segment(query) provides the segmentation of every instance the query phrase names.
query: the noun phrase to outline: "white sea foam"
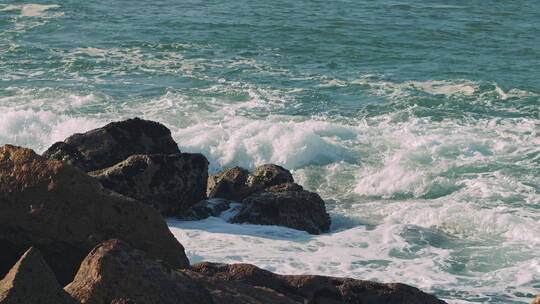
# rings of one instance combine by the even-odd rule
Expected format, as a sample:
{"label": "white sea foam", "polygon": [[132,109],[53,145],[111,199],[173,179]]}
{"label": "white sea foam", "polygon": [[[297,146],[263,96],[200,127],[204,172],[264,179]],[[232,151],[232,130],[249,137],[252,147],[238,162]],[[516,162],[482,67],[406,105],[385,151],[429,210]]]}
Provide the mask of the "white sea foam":
{"label": "white sea foam", "polygon": [[54,4],[50,5],[34,4],[27,4],[23,5],[8,5],[3,8],[2,11],[20,10],[20,17],[46,17],[47,15],[45,12],[50,9],[56,8],[60,7],[60,5]]}

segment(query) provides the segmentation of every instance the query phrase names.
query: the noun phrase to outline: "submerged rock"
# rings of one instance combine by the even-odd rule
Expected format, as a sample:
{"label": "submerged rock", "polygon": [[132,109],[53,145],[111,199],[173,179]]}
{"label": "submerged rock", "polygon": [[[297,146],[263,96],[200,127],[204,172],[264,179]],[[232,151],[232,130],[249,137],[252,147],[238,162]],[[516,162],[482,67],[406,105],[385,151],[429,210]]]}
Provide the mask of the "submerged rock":
{"label": "submerged rock", "polygon": [[249,264],[222,264],[203,262],[192,266],[192,270],[214,281],[232,281],[265,288],[267,290],[272,290],[298,303],[331,303],[355,304],[359,303],[366,304],[444,304],[445,302],[408,285],[396,283],[379,283],[352,279],[310,275],[278,275]]}
{"label": "submerged rock", "polygon": [[149,257],[142,251],[134,249],[126,243],[117,239],[113,239],[96,246],[83,261],[73,281],[64,288],[73,297],[83,303],[92,304],[127,303],[162,304],[198,303],[203,304],[212,304],[212,298],[206,289],[196,281],[180,272],[169,269]]}
{"label": "submerged rock", "polygon": [[26,251],[0,283],[0,303],[7,304],[23,303],[42,304],[73,304],[78,303],[68,294],[64,291],[57,281],[55,275],[46,263],[38,250],[34,248],[31,248]]}
{"label": "submerged rock", "polygon": [[196,203],[183,214],[180,219],[184,220],[188,220],[192,221],[205,219],[212,216],[216,217],[221,215],[224,212],[230,209],[232,205],[238,206],[240,205],[236,202],[224,199],[215,198],[215,199],[204,200]]}
{"label": "submerged rock", "polygon": [[162,260],[175,267],[181,268],[190,267],[182,246],[171,233],[162,217],[154,208],[106,189],[96,180],[79,169],[60,161],[47,160],[29,149],[7,145],[0,148],[0,244],[14,251],[33,246],[39,249],[61,284],[66,284],[71,281],[81,262],[88,252],[99,243],[112,238],[121,238],[136,248],[146,251],[149,256]]}
{"label": "submerged rock", "polygon": [[139,154],[171,154],[180,153],[178,146],[172,138],[170,130],[163,125],[157,122],[135,118],[123,121],[110,123],[103,127],[92,130],[85,133],[81,133],[75,134],[69,137],[62,142],[57,142],[44,152],[43,156],[50,159],[63,161],[80,168],[85,171],[92,171],[110,167],[132,155]]}
{"label": "submerged rock", "polygon": [[242,201],[242,208],[238,215],[234,217],[231,221],[235,223],[248,223],[266,225],[277,225],[305,231],[312,234],[319,234],[329,231],[331,222],[323,201],[318,194],[303,190],[301,186],[293,183],[288,183],[270,187],[263,191],[256,192]]}
{"label": "submerged rock", "polygon": [[149,204],[156,208],[165,216],[178,216],[193,205],[206,198],[206,188],[208,177],[208,160],[201,154],[196,154],[180,153],[182,154],[158,155],[134,155],[111,167],[88,173],[96,178],[107,188]]}

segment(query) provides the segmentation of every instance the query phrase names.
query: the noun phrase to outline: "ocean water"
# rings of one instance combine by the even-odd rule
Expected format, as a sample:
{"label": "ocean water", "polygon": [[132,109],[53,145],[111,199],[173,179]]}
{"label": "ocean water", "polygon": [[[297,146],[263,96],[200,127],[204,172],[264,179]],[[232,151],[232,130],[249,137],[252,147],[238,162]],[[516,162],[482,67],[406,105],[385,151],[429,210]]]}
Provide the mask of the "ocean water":
{"label": "ocean water", "polygon": [[534,295],[540,293],[540,59],[540,3],[536,0],[510,1],[440,1],[385,0],[205,1],[110,1],[0,0],[0,144],[10,143],[29,147],[41,152],[54,142],[109,122],[137,116],[167,124],[183,151],[204,153],[210,161],[211,172],[236,165],[251,169],[263,163],[276,163],[291,169],[297,182],[322,195],[333,220],[332,232],[317,236],[281,227],[227,224],[222,217],[196,222],[168,221],[172,231],[184,245],[192,262],[206,260],[229,263],[246,262],[283,274],[309,273],[412,284],[451,303],[529,303]]}

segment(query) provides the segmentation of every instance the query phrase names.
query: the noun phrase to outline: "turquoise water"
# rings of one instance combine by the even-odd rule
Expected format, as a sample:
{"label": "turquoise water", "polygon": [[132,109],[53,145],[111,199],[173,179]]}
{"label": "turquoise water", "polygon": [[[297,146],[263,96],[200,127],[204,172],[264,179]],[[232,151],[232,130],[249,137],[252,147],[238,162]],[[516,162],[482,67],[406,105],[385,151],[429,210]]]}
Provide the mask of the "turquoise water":
{"label": "turquoise water", "polygon": [[12,1],[0,3],[0,142],[28,146],[40,152],[59,139],[117,120],[137,116],[159,121],[169,126],[183,151],[203,152],[210,160],[212,172],[237,164],[249,168],[265,163],[277,163],[292,169],[297,182],[322,195],[333,218],[332,233],[316,237],[285,228],[227,224],[219,217],[192,223],[170,221],[170,227],[187,249],[191,261],[249,262],[280,273],[311,273],[409,283],[453,303],[528,303],[540,290],[540,11],[538,1],[428,1],[234,1],[99,1]]}

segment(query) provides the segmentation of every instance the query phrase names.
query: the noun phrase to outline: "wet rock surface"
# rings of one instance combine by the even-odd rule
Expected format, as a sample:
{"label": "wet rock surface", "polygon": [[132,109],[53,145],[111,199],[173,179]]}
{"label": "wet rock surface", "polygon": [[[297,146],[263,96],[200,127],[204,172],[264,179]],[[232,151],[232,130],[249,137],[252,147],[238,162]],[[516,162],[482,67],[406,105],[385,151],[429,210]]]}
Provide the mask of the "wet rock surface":
{"label": "wet rock surface", "polygon": [[149,155],[134,155],[119,163],[108,168],[88,173],[99,180],[103,186],[122,194],[149,204],[156,208],[165,216],[178,216],[193,205],[206,198],[206,189],[208,177],[208,160],[201,154],[182,153],[178,154],[161,155],[157,154]]}
{"label": "wet rock surface", "polygon": [[180,153],[178,146],[171,136],[170,130],[160,123],[136,118],[123,121],[110,123],[103,127],[92,130],[85,133],[81,133],[75,134],[69,137],[62,142],[57,142],[44,152],[43,156],[49,159],[64,161],[85,171],[92,171],[110,167],[132,155],[139,154],[171,154]]}
{"label": "wet rock surface", "polygon": [[5,244],[13,254],[23,254],[19,250],[33,246],[39,249],[61,284],[70,282],[86,254],[96,245],[111,238],[121,238],[137,248],[145,251],[151,256],[165,261],[171,265],[180,268],[189,266],[189,262],[180,243],[175,239],[157,210],[145,204],[103,188],[99,182],[77,168],[63,162],[48,160],[36,154],[29,149],[7,145],[0,148],[0,243]]}

